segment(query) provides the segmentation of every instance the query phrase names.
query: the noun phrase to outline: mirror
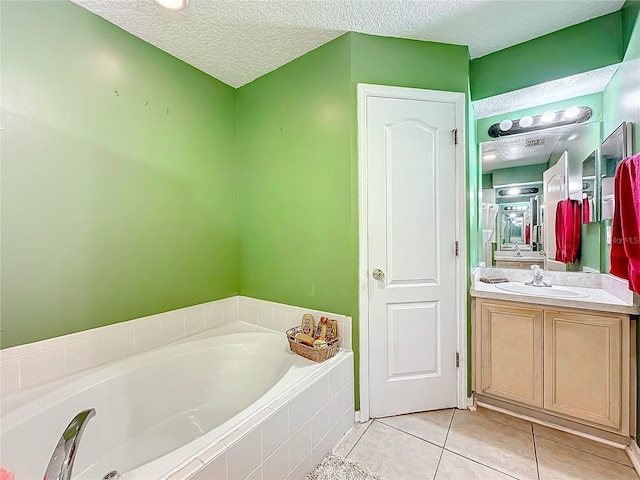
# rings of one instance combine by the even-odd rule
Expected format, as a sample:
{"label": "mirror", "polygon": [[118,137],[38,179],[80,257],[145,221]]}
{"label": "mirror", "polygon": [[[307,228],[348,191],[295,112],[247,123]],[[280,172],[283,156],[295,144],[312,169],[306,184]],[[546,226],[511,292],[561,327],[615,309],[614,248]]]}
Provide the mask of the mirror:
{"label": "mirror", "polygon": [[527,250],[531,249],[530,240],[530,232],[531,226],[530,219],[529,204],[524,202],[501,204],[500,209],[499,234],[499,250],[517,250],[515,249]]}
{"label": "mirror", "polygon": [[631,141],[631,123],[624,122],[612,133],[606,138],[602,144],[601,151],[601,172],[602,220],[613,219],[613,209],[614,179],[616,167],[620,161],[630,155],[632,150]]}
{"label": "mirror", "polygon": [[583,223],[592,223],[598,221],[598,204],[596,196],[597,188],[596,182],[597,160],[598,153],[595,149],[589,156],[583,160],[582,165],[582,215]]}
{"label": "mirror", "polygon": [[[543,228],[555,228],[555,221],[544,223],[543,173],[558,162],[565,152],[567,156],[566,181],[567,194],[570,199],[581,200],[585,194],[595,206],[589,216],[590,221],[597,221],[596,195],[598,186],[595,181],[598,164],[597,152],[601,142],[601,126],[599,121],[501,137],[480,144],[482,183],[482,259],[486,265],[496,265],[496,257],[503,267],[505,259],[512,260],[516,249],[526,251],[527,262],[543,262],[545,257],[540,254],[544,251]],[[573,270],[581,270],[581,265],[577,262],[566,267]],[[523,268],[524,261],[520,261],[518,268]]]}

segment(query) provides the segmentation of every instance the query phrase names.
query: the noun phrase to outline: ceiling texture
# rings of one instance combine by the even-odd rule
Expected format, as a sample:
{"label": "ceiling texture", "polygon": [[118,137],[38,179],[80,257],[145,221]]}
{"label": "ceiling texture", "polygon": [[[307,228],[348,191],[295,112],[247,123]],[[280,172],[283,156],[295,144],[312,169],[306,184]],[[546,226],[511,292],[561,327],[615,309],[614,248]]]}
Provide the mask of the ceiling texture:
{"label": "ceiling texture", "polygon": [[187,8],[177,13],[163,9],[152,0],[71,0],[138,37],[233,87],[240,87],[349,31],[385,36],[430,41],[469,46],[470,58],[476,58],[537,37],[620,9],[625,0],[320,0],[190,0]]}

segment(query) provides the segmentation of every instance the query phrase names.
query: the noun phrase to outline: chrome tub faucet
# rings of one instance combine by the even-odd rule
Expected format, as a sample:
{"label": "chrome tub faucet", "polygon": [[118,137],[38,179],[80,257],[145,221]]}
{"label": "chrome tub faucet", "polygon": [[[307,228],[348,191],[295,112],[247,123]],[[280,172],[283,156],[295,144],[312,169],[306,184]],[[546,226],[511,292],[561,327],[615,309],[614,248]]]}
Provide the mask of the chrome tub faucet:
{"label": "chrome tub faucet", "polygon": [[55,448],[45,473],[43,480],[70,480],[74,461],[79,442],[83,432],[88,422],[96,414],[95,409],[92,408],[81,412],[72,420],[64,431],[58,443]]}

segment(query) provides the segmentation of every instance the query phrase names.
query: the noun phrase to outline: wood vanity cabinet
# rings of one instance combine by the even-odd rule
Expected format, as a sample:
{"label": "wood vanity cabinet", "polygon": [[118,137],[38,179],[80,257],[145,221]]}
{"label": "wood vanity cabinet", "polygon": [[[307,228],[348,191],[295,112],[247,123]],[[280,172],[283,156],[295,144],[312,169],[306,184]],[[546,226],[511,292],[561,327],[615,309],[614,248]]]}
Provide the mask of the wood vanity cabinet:
{"label": "wood vanity cabinet", "polygon": [[524,269],[528,270],[532,265],[536,265],[544,269],[544,260],[538,261],[520,261],[496,260],[495,263],[496,268],[505,268],[520,269]]}
{"label": "wood vanity cabinet", "polygon": [[480,323],[480,352],[481,358],[479,363],[481,372],[480,380],[477,384],[481,393],[515,401],[525,404],[539,407],[543,407],[543,311],[539,309],[502,303],[481,302]]}
{"label": "wood vanity cabinet", "polygon": [[624,435],[629,435],[630,339],[630,319],[628,315],[549,307],[544,308],[511,302],[504,302],[478,298],[476,302],[475,329],[476,393],[532,408],[538,411]]}

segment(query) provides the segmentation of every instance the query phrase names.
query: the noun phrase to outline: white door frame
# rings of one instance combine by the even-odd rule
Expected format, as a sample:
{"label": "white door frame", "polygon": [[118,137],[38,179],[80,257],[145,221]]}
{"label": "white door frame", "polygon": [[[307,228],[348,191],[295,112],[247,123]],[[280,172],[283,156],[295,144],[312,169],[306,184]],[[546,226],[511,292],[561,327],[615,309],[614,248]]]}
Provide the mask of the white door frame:
{"label": "white door frame", "polygon": [[458,141],[455,148],[456,194],[456,238],[458,242],[459,254],[456,258],[456,293],[457,349],[460,360],[457,372],[457,408],[467,409],[467,319],[466,200],[465,123],[465,93],[365,84],[359,83],[357,87],[358,155],[358,169],[359,253],[359,333],[360,355],[359,365],[360,377],[360,422],[369,420],[370,407],[369,388],[369,301],[368,248],[367,227],[368,223],[367,200],[368,196],[367,169],[368,164],[366,123],[367,113],[367,97],[375,97],[418,100],[450,103],[454,105]]}

